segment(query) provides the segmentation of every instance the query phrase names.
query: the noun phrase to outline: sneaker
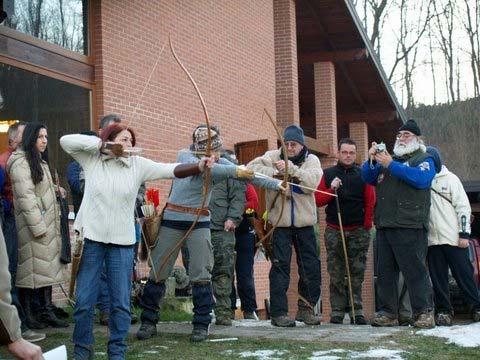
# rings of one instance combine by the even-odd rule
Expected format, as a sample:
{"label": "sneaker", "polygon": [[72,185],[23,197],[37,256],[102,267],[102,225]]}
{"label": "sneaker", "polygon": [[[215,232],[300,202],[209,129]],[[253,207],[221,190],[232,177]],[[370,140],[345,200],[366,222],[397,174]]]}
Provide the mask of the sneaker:
{"label": "sneaker", "polygon": [[399,322],[399,326],[413,326],[414,320],[410,317],[399,316],[398,320]]}
{"label": "sneaker", "polygon": [[444,313],[440,312],[435,315],[435,324],[438,326],[451,326],[452,324],[452,316],[448,313]]}
{"label": "sneaker", "polygon": [[273,326],[282,327],[294,327],[296,326],[295,321],[290,319],[288,316],[284,315],[280,316],[271,318],[271,323]]}
{"label": "sneaker", "polygon": [[307,325],[320,325],[321,321],[320,317],[315,315],[313,311],[313,309],[307,307],[301,306],[303,307],[299,307],[296,316],[296,321],[299,321],[304,323]]}
{"label": "sneaker", "polygon": [[191,342],[201,342],[205,341],[208,337],[208,328],[199,327],[195,328],[194,326],[190,339]]}
{"label": "sneaker", "polygon": [[480,322],[480,309],[477,309],[472,311],[472,318],[474,322]]}
{"label": "sneaker", "polygon": [[33,343],[36,342],[43,340],[46,338],[46,334],[42,333],[38,333],[30,329],[25,330],[27,331],[22,332],[22,338],[28,341]]}
{"label": "sneaker", "polygon": [[228,318],[216,318],[215,324],[221,326],[232,326],[232,320]]}
{"label": "sneaker", "polygon": [[367,325],[367,322],[364,316],[362,315],[356,315],[355,318],[355,324],[352,318],[350,321],[351,324],[360,325]]}
{"label": "sneaker", "polygon": [[[108,326],[109,324],[109,313],[107,312],[100,312],[98,318],[99,324],[104,326]],[[132,314],[133,316],[133,313]]]}
{"label": "sneaker", "polygon": [[136,336],[138,340],[146,340],[152,337],[153,336],[157,335],[157,330],[156,325],[148,322],[143,322],[140,327],[136,334]]}
{"label": "sneaker", "polygon": [[338,315],[334,315],[336,316],[331,316],[330,319],[330,323],[335,324],[343,324],[344,318],[345,317]]}
{"label": "sneaker", "polygon": [[413,325],[414,327],[419,328],[434,328],[435,326],[435,320],[433,314],[433,312],[425,312],[418,315]]}
{"label": "sneaker", "polygon": [[381,314],[376,314],[374,318],[371,323],[372,326],[377,327],[383,327],[398,326],[399,324],[398,319],[393,319]]}
{"label": "sneaker", "polygon": [[258,318],[256,314],[254,313],[256,312],[250,312],[244,311],[243,314],[243,318],[246,320],[258,320]]}

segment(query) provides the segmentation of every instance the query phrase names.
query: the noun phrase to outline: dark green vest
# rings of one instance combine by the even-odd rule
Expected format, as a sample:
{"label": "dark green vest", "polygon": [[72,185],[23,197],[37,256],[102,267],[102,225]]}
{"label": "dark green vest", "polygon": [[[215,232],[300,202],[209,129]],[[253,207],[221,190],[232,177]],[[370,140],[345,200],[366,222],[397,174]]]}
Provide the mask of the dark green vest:
{"label": "dark green vest", "polygon": [[[428,229],[428,224],[430,204],[430,188],[426,189],[416,189],[402,180],[392,175],[388,169],[382,168],[379,175],[376,188],[377,194],[377,200],[375,210],[375,224],[377,228],[415,228],[419,229],[423,228]],[[416,167],[430,156],[418,149],[411,157],[406,160],[411,167]]]}

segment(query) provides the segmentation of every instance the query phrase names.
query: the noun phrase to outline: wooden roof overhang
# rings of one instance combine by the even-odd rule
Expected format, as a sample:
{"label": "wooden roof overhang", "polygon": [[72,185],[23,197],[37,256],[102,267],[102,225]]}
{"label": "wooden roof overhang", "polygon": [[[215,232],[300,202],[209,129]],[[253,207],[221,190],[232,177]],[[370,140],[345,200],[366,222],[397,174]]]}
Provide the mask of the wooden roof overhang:
{"label": "wooden roof overhang", "polygon": [[316,139],[314,72],[314,63],[322,61],[332,61],[335,65],[335,77],[338,138],[348,136],[348,123],[356,121],[364,121],[368,123],[369,141],[383,141],[392,146],[396,131],[406,119],[406,114],[398,102],[378,58],[373,49],[353,6],[349,0],[296,0],[297,49],[298,61],[300,116],[301,124],[308,136],[321,143],[322,139]]}

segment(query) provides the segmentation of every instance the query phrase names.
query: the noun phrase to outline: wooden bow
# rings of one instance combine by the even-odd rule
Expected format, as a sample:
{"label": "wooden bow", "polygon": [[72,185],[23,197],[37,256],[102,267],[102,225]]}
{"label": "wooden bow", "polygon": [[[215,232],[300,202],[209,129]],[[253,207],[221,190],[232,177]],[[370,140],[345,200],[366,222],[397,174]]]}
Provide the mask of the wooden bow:
{"label": "wooden bow", "polygon": [[[286,146],[282,135],[278,127],[269,113],[266,108],[264,110],[269,120],[273,126],[277,134],[277,136],[280,141],[284,159],[285,163],[285,167],[283,177],[283,183],[282,181],[283,186],[287,187],[289,173],[288,170],[288,155]],[[268,232],[264,236],[260,241],[261,243],[272,234],[275,229],[278,225],[282,217],[284,211],[286,199],[286,193],[282,193],[282,201],[280,213],[276,222]]]}
{"label": "wooden bow", "polygon": [[[207,148],[205,152],[205,157],[211,157],[211,133],[209,117],[206,105],[202,95],[195,81],[189,72],[180,60],[175,51],[170,35],[169,36],[169,46],[172,54],[177,63],[187,76],[194,88],[202,106],[203,111],[207,128]],[[180,240],[165,257],[157,273],[160,274],[173,254],[182,246],[184,242],[193,231],[200,217],[200,212],[198,212],[192,224],[185,234]],[[200,208],[204,208],[208,195],[211,178],[210,169],[205,165],[203,176],[203,181],[202,200]]]}

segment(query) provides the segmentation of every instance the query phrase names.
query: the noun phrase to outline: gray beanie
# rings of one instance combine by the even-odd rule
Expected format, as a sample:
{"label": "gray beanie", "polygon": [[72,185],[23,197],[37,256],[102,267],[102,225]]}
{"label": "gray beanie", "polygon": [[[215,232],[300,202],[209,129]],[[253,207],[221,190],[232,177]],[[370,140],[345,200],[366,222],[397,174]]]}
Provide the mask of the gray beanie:
{"label": "gray beanie", "polygon": [[284,141],[294,141],[303,145],[305,144],[305,141],[303,129],[296,125],[291,125],[284,129]]}

